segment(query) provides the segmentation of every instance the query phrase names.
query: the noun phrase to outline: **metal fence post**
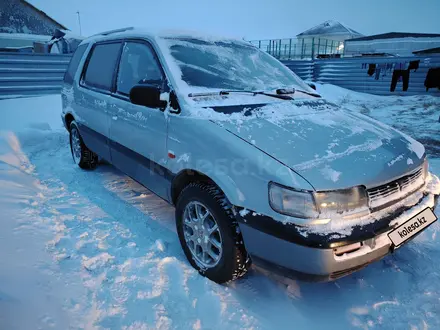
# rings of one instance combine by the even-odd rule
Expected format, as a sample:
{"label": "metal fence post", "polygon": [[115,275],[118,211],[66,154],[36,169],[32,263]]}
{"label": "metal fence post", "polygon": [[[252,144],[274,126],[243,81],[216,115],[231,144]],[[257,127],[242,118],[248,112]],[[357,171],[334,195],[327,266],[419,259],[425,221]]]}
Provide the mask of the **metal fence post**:
{"label": "metal fence post", "polygon": [[282,46],[282,41],[280,38],[279,43],[279,58],[281,58]]}
{"label": "metal fence post", "polygon": [[303,59],[304,51],[304,38],[302,38],[301,54],[301,59]]}
{"label": "metal fence post", "polygon": [[290,37],[289,42],[289,55],[288,57],[290,60],[291,56],[291,52],[292,40]]}
{"label": "metal fence post", "polygon": [[321,54],[320,53],[320,42],[321,38],[319,38],[318,41],[318,50],[317,55]]}

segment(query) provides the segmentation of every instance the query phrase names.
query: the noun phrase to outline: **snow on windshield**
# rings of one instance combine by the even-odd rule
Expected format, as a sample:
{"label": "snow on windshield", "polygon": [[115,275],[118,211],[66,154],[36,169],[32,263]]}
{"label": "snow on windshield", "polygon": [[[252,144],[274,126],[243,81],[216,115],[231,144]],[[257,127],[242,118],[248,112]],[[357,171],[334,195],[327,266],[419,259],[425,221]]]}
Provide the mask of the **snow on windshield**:
{"label": "snow on windshield", "polygon": [[167,49],[171,56],[166,60],[171,60],[176,63],[180,72],[172,72],[180,76],[175,78],[183,82],[192,90],[206,89],[251,90],[273,90],[279,88],[289,88],[294,87],[309,91],[308,86],[290,70],[274,58],[251,45],[241,41],[219,40],[205,40],[187,37],[162,39],[162,43]]}

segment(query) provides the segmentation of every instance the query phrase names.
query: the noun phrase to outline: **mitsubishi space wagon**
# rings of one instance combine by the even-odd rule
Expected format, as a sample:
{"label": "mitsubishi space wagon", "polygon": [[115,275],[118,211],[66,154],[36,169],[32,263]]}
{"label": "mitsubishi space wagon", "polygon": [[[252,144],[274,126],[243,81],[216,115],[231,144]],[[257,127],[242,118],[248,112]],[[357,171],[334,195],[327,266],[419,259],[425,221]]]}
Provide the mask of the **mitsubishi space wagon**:
{"label": "mitsubishi space wagon", "polygon": [[438,191],[438,178],[430,173],[424,147],[409,136],[361,114],[347,111],[326,100],[278,60],[243,40],[181,33],[158,34],[134,28],[126,28],[102,33],[84,40],[73,55],[63,80],[61,117],[70,136],[70,147],[74,162],[82,169],[91,170],[104,160],[143,185],[175,207],[175,222],[180,243],[189,263],[203,275],[220,284],[243,276],[252,264],[288,275],[315,280],[332,280],[351,273],[393,252],[419,234],[437,219],[434,213]]}

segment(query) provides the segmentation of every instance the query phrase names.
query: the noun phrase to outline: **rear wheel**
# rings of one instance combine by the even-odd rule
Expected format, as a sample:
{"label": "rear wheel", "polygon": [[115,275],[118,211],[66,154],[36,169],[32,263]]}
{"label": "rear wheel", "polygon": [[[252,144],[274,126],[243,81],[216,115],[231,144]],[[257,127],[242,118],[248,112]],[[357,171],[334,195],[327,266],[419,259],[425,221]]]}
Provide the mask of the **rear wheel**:
{"label": "rear wheel", "polygon": [[192,183],[183,190],[178,199],[176,210],[176,224],[180,242],[187,258],[191,265],[203,275],[218,283],[222,283],[239,278],[246,273],[250,265],[250,261],[244,247],[237,223],[232,213],[231,207],[225,196],[218,187],[212,184],[204,183]]}
{"label": "rear wheel", "polygon": [[93,169],[97,166],[98,162],[98,156],[86,147],[82,139],[77,125],[75,121],[70,122],[70,144],[72,156],[74,161],[80,168],[85,169]]}

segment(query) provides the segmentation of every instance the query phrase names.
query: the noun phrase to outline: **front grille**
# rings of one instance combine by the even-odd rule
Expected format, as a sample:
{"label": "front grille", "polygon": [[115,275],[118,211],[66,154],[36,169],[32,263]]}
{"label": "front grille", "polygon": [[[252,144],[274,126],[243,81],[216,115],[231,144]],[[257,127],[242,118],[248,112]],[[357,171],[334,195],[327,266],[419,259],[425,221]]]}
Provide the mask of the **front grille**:
{"label": "front grille", "polygon": [[370,208],[375,209],[382,208],[393,204],[420,188],[424,184],[423,173],[423,169],[419,168],[414,172],[397,180],[391,182],[377,187],[366,190],[369,198]]}

